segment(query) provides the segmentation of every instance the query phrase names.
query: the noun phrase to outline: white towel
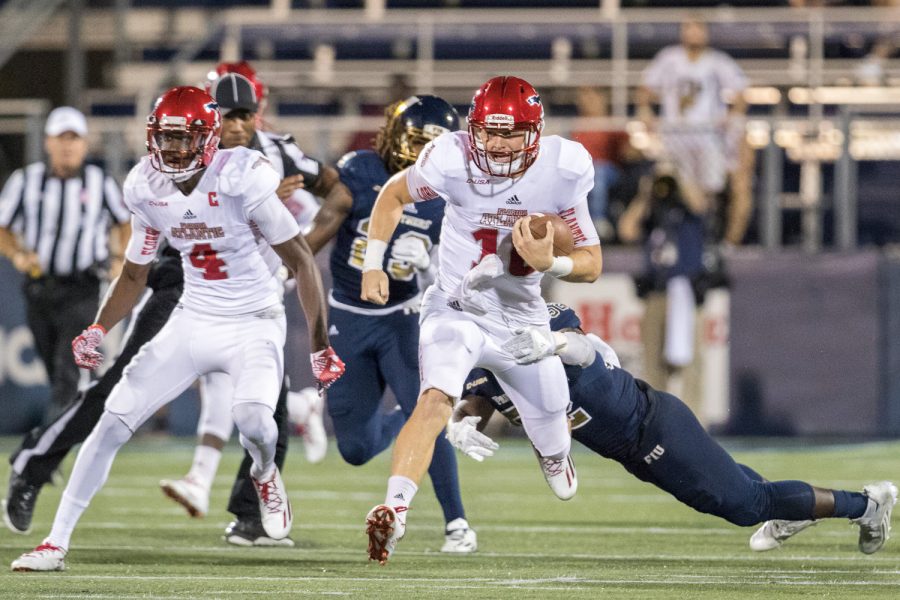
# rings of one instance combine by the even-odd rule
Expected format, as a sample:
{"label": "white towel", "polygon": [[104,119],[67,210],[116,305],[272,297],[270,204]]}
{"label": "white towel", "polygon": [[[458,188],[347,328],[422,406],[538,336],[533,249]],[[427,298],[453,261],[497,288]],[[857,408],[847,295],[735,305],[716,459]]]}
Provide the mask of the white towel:
{"label": "white towel", "polygon": [[664,352],[666,362],[675,367],[683,367],[688,365],[693,361],[696,311],[696,303],[690,280],[685,275],[671,278],[667,283],[666,329],[665,333]]}

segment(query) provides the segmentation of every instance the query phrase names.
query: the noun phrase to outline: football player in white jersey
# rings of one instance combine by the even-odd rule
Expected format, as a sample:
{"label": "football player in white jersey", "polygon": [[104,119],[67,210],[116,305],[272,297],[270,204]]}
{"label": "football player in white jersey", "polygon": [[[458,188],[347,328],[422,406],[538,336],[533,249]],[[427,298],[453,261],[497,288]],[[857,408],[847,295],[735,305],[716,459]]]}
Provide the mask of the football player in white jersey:
{"label": "football player in white jersey", "polygon": [[701,19],[689,18],[682,23],[680,32],[681,44],[663,47],[643,72],[643,85],[638,95],[638,116],[648,122],[653,122],[652,102],[657,99],[661,107],[659,129],[665,154],[677,165],[683,176],[711,195],[723,190],[730,161],[737,158],[728,156],[730,128],[736,124],[739,130],[746,105],[742,93],[747,86],[747,79],[735,61],[725,53],[708,46],[708,32],[706,24]]}
{"label": "football player in white jersey", "polygon": [[[588,211],[586,197],[593,184],[592,158],[580,144],[555,136],[542,137],[543,109],[539,95],[529,83],[516,77],[496,77],[486,82],[475,94],[468,116],[468,131],[445,133],[425,146],[414,165],[392,177],[381,191],[372,212],[362,278],[361,299],[385,305],[389,291],[384,252],[407,203],[440,197],[447,201],[440,242],[438,277],[423,299],[419,348],[421,381],[419,403],[397,438],[385,503],[374,507],[366,518],[370,558],[384,564],[405,532],[406,511],[429,463],[435,440],[447,423],[469,370],[478,365],[493,371],[522,416],[523,425],[534,446],[549,485],[560,499],[571,499],[577,488],[574,466],[569,456],[570,442],[565,413],[569,395],[560,393],[566,376],[559,360],[542,360],[523,369],[501,345],[514,332],[529,325],[548,329],[548,312],[539,290],[544,272],[571,282],[592,282],[600,276],[602,264],[599,241]],[[556,213],[568,222],[576,247],[569,256],[553,257],[553,228],[548,222],[546,236],[538,241],[531,233],[529,213]]]}
{"label": "football player in white jersey", "polygon": [[145,420],[207,372],[226,372],[232,379],[235,394],[219,409],[230,411],[240,434],[241,443],[253,457],[251,475],[258,494],[263,527],[271,539],[283,539],[291,532],[292,510],[274,457],[277,429],[272,415],[283,375],[283,347],[286,334],[281,285],[257,244],[257,235],[265,239],[298,280],[298,293],[310,330],[313,373],[324,388],[341,376],[344,366],[329,345],[324,296],[319,271],[294,219],[274,193],[281,180],[261,153],[243,147],[217,151],[221,121],[216,103],[202,89],[178,86],[161,95],[147,121],[148,154],[132,169],[125,183],[124,198],[132,213],[133,234],[127,249],[125,266],[102,303],[95,323],[72,342],[76,362],[81,368],[95,369],[103,360],[97,349],[106,332],[128,314],[139,299],[162,236],[183,256],[185,286],[181,301],[162,330],[139,351],[108,398],[102,417],[80,450],[48,537],[35,549],[12,562],[13,571],[49,571],[65,569],[64,559],[76,523],[106,479],[117,451]]}
{"label": "football player in white jersey", "polygon": [[[207,88],[222,113],[221,148],[246,147],[261,151],[271,162],[281,181],[276,192],[304,233],[310,227],[319,207],[314,197],[303,186],[324,198],[326,202],[352,202],[350,191],[340,182],[337,170],[304,154],[290,136],[279,135],[258,129],[264,100],[257,91],[266,89],[257,78],[250,79],[241,73],[251,68],[245,63],[223,63],[220,68],[237,68],[239,72],[224,72]],[[208,511],[210,492],[224,446],[231,435],[233,424],[230,412],[218,410],[222,398],[231,398],[232,380],[226,373],[209,373],[201,379],[201,409],[197,430],[199,440],[189,472],[181,479],[162,479],[159,484],[165,494],[184,506],[192,517],[204,517]],[[303,440],[307,457],[313,462],[323,459],[327,448],[327,439],[323,422],[324,398],[311,387],[296,393],[287,390],[287,377],[274,413],[279,435],[276,452],[276,464],[283,466],[288,447],[289,429],[287,422],[289,411],[304,413]],[[273,540],[266,536],[259,521],[256,494],[247,475],[252,461],[246,453],[227,506],[236,518],[225,530],[225,541],[240,545],[294,545],[290,538]],[[276,269],[281,267],[281,262],[263,238],[259,249],[271,259]],[[314,253],[323,242],[315,235],[306,239]]]}

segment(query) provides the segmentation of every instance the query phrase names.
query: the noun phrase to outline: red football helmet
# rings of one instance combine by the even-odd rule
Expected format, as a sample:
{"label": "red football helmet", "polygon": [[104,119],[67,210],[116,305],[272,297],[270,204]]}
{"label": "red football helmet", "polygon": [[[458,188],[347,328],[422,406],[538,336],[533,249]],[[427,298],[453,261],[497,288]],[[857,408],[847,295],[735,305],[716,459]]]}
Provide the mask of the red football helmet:
{"label": "red football helmet", "polygon": [[180,180],[209,165],[218,147],[221,127],[221,119],[216,102],[201,89],[189,86],[171,88],[157,100],[147,120],[147,147],[153,167]]}
{"label": "red football helmet", "polygon": [[[537,91],[525,80],[507,75],[489,79],[475,94],[468,115],[469,142],[474,161],[481,170],[493,176],[515,177],[524,173],[537,158],[541,131],[543,126],[543,107]],[[521,149],[500,151],[492,151],[487,148],[488,135],[510,135],[512,132],[524,132],[524,144]]]}
{"label": "red football helmet", "polygon": [[243,76],[248,79],[254,88],[259,104],[258,114],[262,114],[266,105],[267,95],[268,89],[257,76],[255,69],[246,61],[241,61],[237,62],[222,62],[217,65],[214,71],[211,71],[207,76],[205,87],[207,93],[212,94],[212,90],[217,79],[223,75],[230,73],[236,73]]}

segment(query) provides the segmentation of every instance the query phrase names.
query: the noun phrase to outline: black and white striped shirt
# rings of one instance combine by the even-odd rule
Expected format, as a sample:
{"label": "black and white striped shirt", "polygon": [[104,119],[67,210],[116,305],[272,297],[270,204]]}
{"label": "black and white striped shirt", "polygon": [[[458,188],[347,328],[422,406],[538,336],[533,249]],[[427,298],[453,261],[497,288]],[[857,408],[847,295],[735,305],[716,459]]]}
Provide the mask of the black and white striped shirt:
{"label": "black and white striped shirt", "polygon": [[34,163],[14,172],[7,181],[0,195],[0,225],[18,235],[27,249],[37,253],[43,273],[50,276],[66,276],[81,273],[108,259],[108,232],[111,222],[126,223],[131,216],[123,202],[118,184],[99,167],[86,164],[77,178],[61,179],[52,175],[44,163]]}

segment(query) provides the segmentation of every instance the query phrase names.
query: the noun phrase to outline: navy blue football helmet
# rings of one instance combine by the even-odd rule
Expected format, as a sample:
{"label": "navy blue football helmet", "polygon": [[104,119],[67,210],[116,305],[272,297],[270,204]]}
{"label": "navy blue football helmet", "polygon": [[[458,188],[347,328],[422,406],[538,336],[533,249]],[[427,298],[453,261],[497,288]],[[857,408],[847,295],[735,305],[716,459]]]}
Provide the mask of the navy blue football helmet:
{"label": "navy blue football helmet", "polygon": [[453,106],[444,100],[434,95],[416,95],[395,103],[388,107],[385,112],[386,122],[379,132],[375,142],[375,147],[390,172],[395,173],[413,164],[423,146],[443,133],[459,130],[459,115]]}

